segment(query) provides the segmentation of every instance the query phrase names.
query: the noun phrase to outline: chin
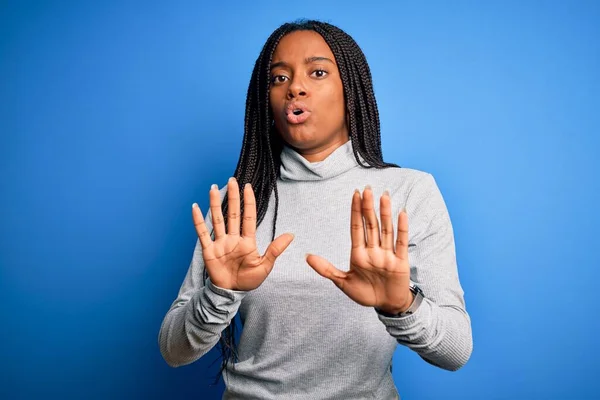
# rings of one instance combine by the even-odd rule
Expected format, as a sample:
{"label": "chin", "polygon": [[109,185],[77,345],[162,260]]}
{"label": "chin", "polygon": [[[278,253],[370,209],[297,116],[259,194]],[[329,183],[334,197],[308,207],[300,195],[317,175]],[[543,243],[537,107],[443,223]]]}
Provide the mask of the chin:
{"label": "chin", "polygon": [[293,147],[302,149],[309,148],[313,146],[318,142],[318,138],[314,131],[310,131],[301,126],[296,127],[292,127],[292,129],[288,129],[284,134],[280,135],[286,143]]}

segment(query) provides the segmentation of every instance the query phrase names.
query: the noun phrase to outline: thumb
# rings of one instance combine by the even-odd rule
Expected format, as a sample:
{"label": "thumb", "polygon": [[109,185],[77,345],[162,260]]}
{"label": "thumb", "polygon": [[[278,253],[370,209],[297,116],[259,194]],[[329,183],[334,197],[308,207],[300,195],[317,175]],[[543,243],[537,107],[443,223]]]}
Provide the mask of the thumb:
{"label": "thumb", "polygon": [[319,256],[308,254],[306,256],[306,261],[309,265],[312,268],[320,275],[331,280],[336,285],[341,288],[347,275],[344,272],[338,269],[333,265],[325,259]]}
{"label": "thumb", "polygon": [[290,233],[285,233],[273,240],[266,250],[263,257],[265,264],[266,269],[270,272],[273,267],[276,260],[285,250],[294,239],[294,235]]}

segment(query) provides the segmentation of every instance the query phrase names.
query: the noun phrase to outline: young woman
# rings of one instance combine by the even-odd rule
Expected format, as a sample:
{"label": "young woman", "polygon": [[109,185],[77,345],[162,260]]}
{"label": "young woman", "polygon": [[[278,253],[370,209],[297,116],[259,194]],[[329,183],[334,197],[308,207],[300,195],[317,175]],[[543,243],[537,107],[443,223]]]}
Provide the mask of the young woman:
{"label": "young woman", "polygon": [[[448,370],[457,370],[467,362],[472,350],[471,326],[458,276],[452,225],[442,196],[431,174],[386,163],[382,159],[379,119],[369,67],[361,50],[352,38],[334,25],[316,21],[283,24],[270,36],[256,62],[248,89],[243,145],[235,174],[220,191],[214,184],[210,191],[210,209],[205,218],[195,203],[191,210],[199,238],[187,276],[161,327],[159,341],[163,358],[174,367],[198,360],[220,341],[223,358],[222,370],[226,386],[223,399],[398,399],[391,373],[392,357],[398,342],[417,352],[425,361]],[[238,346],[232,321],[239,311],[243,327]]]}

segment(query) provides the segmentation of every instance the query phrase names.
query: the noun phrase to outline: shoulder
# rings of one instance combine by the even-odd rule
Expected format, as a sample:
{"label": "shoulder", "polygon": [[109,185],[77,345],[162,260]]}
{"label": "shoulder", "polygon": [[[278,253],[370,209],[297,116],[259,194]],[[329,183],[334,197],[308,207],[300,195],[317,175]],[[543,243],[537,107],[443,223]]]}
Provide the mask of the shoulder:
{"label": "shoulder", "polygon": [[432,174],[425,171],[420,170],[412,168],[404,167],[395,167],[377,168],[371,167],[369,168],[359,168],[362,172],[372,176],[376,175],[382,178],[390,180],[394,182],[415,182],[426,178]]}
{"label": "shoulder", "polygon": [[437,191],[438,189],[436,181],[432,174],[428,172],[420,170],[407,168],[401,168],[401,170],[405,170],[404,174],[401,178],[405,179],[410,186],[408,193],[409,197],[411,194],[413,197],[421,193],[425,194]]}
{"label": "shoulder", "polygon": [[395,175],[399,177],[399,179],[404,180],[412,184],[414,184],[420,181],[431,179],[432,175],[428,172],[421,170],[410,168],[403,167],[401,168],[395,168]]}
{"label": "shoulder", "polygon": [[410,196],[413,191],[429,190],[432,186],[436,186],[435,180],[429,172],[412,168],[402,167],[391,167],[378,170],[377,174],[382,183],[393,197],[400,197],[405,199]]}
{"label": "shoulder", "polygon": [[443,215],[447,213],[446,205],[444,199],[434,176],[430,173],[426,171],[410,168],[401,167],[403,168],[388,168],[383,170],[382,179],[387,190],[389,190],[393,203],[399,204],[406,209],[410,218],[424,218],[428,220],[435,214]]}

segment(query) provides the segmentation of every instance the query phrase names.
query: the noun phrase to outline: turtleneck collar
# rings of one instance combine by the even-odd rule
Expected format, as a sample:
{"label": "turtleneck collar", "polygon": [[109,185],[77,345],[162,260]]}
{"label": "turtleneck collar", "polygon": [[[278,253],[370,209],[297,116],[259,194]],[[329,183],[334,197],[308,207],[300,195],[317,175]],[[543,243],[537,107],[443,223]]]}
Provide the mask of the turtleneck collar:
{"label": "turtleneck collar", "polygon": [[[311,163],[292,148],[284,144],[281,154],[280,178],[285,181],[315,181],[328,179],[339,175],[359,165],[356,160],[353,151],[352,141],[348,140],[345,144],[341,145],[326,158],[321,161]],[[360,161],[364,162],[361,156]]]}

